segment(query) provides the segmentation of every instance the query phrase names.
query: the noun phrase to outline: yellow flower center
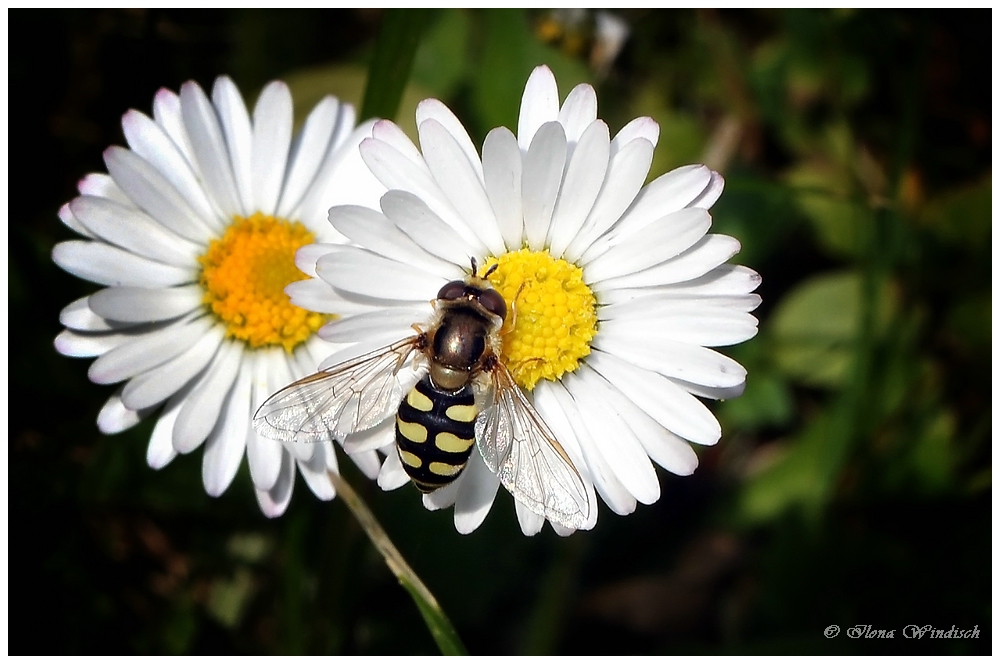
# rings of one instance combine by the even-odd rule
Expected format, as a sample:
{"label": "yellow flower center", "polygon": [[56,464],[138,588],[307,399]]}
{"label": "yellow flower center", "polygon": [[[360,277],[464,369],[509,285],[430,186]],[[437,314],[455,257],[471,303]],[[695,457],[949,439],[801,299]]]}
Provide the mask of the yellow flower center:
{"label": "yellow flower center", "polygon": [[486,260],[486,266],[499,265],[487,278],[504,298],[509,308],[506,324],[502,330],[502,359],[520,386],[530,392],[540,379],[557,380],[565,373],[577,370],[580,359],[590,354],[590,343],[596,332],[597,319],[595,298],[590,288],[584,283],[581,269],[562,259],[554,259],[547,252],[523,249]]}
{"label": "yellow flower center", "polygon": [[273,217],[258,212],[248,218],[236,216],[221,238],[212,241],[204,254],[197,259],[202,266],[200,282],[205,291],[203,301],[226,326],[227,336],[244,341],[254,348],[279,344],[288,352],[312,336],[326,321],[325,316],[292,305],[284,290],[288,284],[309,277],[295,266],[294,257],[297,249],[313,241],[313,235],[300,223]]}

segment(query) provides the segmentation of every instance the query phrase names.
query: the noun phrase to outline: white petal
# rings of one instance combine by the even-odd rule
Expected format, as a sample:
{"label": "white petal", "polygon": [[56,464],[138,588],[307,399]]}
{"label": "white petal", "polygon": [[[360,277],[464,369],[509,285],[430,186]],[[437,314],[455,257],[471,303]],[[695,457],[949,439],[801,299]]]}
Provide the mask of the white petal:
{"label": "white petal", "polygon": [[702,193],[694,200],[690,204],[691,207],[698,207],[708,209],[716,202],[721,195],[724,187],[724,179],[718,172],[712,171],[712,177],[710,182]]}
{"label": "white petal", "polygon": [[436,99],[426,99],[417,104],[415,116],[418,128],[427,120],[434,120],[442,126],[454,139],[476,172],[479,180],[483,182],[483,171],[478,152],[463,125],[447,106]]}
{"label": "white petal", "polygon": [[373,450],[348,455],[366,477],[372,480],[378,479],[381,467],[381,463],[378,454]]}
{"label": "white petal", "polygon": [[160,173],[183,196],[186,201],[205,223],[213,227],[221,227],[217,212],[210,203],[197,177],[187,159],[174,142],[159,125],[147,116],[132,109],[124,115],[122,124],[125,137],[131,149]]}
{"label": "white petal", "polygon": [[317,498],[326,501],[331,500],[335,497],[336,493],[329,475],[326,460],[327,445],[317,442],[314,446],[314,455],[307,461],[298,461],[297,464],[300,472],[307,485]]}
{"label": "white petal", "polygon": [[90,239],[95,239],[95,235],[75,217],[70,208],[70,204],[63,204],[57,213],[60,220],[69,228],[76,233]]}
{"label": "white petal", "polygon": [[313,243],[300,248],[296,251],[295,258],[295,264],[300,270],[311,277],[316,277],[317,275],[315,270],[318,259],[327,253],[334,247],[342,243]]}
{"label": "white petal", "polygon": [[565,251],[565,258],[575,263],[595,240],[606,232],[621,216],[633,201],[643,184],[652,162],[653,145],[645,139],[638,139],[631,142],[611,157],[606,177],[596,201],[583,227]]}
{"label": "white petal", "polygon": [[720,298],[681,299],[660,296],[656,297],[642,297],[599,308],[600,334],[612,334],[618,331],[627,331],[641,328],[644,335],[654,339],[663,339],[709,347],[730,345],[743,342],[755,336],[757,329],[757,319],[737,308],[709,304],[714,299],[723,303],[732,298]]}
{"label": "white petal", "polygon": [[107,320],[94,313],[89,306],[89,296],[78,299],[66,306],[60,313],[59,320],[61,324],[74,330],[92,332],[118,330],[134,327],[134,324],[124,323],[119,321]]}
{"label": "white petal", "polygon": [[[260,491],[267,491],[273,488],[278,479],[282,463],[282,447],[280,443],[261,436],[252,427],[248,430],[247,455],[251,478],[256,489]],[[252,411],[255,412],[266,399],[285,385],[271,385],[270,380],[269,363],[280,361],[281,348],[254,353],[251,357],[252,365]]]}
{"label": "white petal", "polygon": [[154,427],[147,449],[147,464],[154,469],[160,469],[164,467],[178,455],[172,444],[173,428],[184,399],[172,399],[161,413]]}
{"label": "white petal", "polygon": [[672,382],[693,395],[716,400],[723,400],[736,398],[742,395],[745,390],[745,381],[730,387],[711,387],[674,378],[669,378]]}
{"label": "white petal", "polygon": [[688,250],[676,257],[647,269],[633,274],[609,279],[595,286],[599,292],[622,288],[661,286],[697,279],[720,265],[740,251],[740,243],[735,239],[726,235],[708,234]]}
{"label": "white petal", "polygon": [[660,498],[660,487],[653,467],[641,444],[621,414],[610,407],[603,396],[599,382],[603,380],[584,364],[577,372],[564,377],[563,383],[578,405],[583,421],[595,443],[598,452],[621,483],[631,495],[644,504],[651,504]]}
{"label": "white petal", "polygon": [[95,313],[104,318],[137,323],[169,320],[185,314],[201,306],[202,289],[198,285],[172,288],[145,288],[128,286],[107,288],[90,296],[88,304]]}
{"label": "white petal", "polygon": [[698,465],[698,457],[689,444],[657,423],[630,400],[600,377],[600,383],[594,383],[604,389],[602,393],[611,407],[621,414],[622,418],[632,430],[646,452],[653,461],[672,473],[683,476],[692,474]]}
{"label": "white petal", "polygon": [[[244,101],[237,87],[229,77],[221,76],[215,80],[212,91],[212,100],[217,112],[232,166],[235,186],[244,211],[255,210],[252,174],[253,127]],[[233,214],[237,209],[230,209],[228,214]]]}
{"label": "white petal", "polygon": [[696,278],[681,282],[649,287],[621,288],[608,289],[605,285],[600,291],[600,301],[608,305],[644,297],[688,298],[696,301],[711,300],[721,306],[736,308],[742,311],[751,311],[759,305],[759,296],[749,297],[750,293],[758,287],[761,282],[759,274],[749,268],[733,265],[722,265]]}
{"label": "white petal", "polygon": [[288,452],[282,453],[278,478],[271,490],[262,490],[255,487],[255,494],[262,512],[269,518],[275,518],[282,515],[290,502],[294,485],[294,473],[295,463]]}
{"label": "white petal", "polygon": [[564,131],[561,125],[556,122],[550,122],[539,128],[524,158],[522,178],[522,188],[525,238],[531,250],[540,250],[544,245],[562,179],[567,147]]}
{"label": "white petal", "polygon": [[359,206],[338,206],[330,210],[330,223],[347,238],[368,250],[407,265],[413,265],[434,274],[447,278],[454,274],[454,265],[426,251],[380,212]]}
{"label": "white petal", "polygon": [[640,272],[677,256],[695,245],[706,233],[711,225],[711,218],[707,211],[699,208],[692,208],[675,212],[662,218],[639,232],[618,236],[606,251],[589,259],[581,259],[587,283],[596,283],[610,279]]}
{"label": "white petal", "polygon": [[559,98],[556,80],[550,69],[543,65],[535,68],[529,77],[523,93],[520,107],[518,125],[518,141],[521,151],[527,151],[537,132],[543,124],[557,120],[559,112]]}
{"label": "white petal", "polygon": [[482,165],[485,189],[507,249],[513,251],[521,248],[523,231],[522,198],[521,192],[522,176],[522,158],[516,137],[505,127],[494,128],[487,136],[483,146]]}
{"label": "white petal", "polygon": [[315,179],[326,155],[336,147],[331,142],[336,128],[340,110],[338,100],[331,96],[326,96],[319,102],[306,119],[301,130],[295,137],[289,158],[288,171],[277,210],[278,216],[288,218],[292,211],[297,207]]}
{"label": "white petal", "polygon": [[455,502],[459,484],[462,480],[461,476],[451,483],[432,492],[422,495],[422,501],[425,508],[431,511],[437,511],[452,506]]}
{"label": "white petal", "polygon": [[212,227],[207,220],[202,220],[188,202],[174,186],[149,163],[133,152],[113,145],[103,152],[105,163],[114,181],[128,196],[132,202],[175,234],[199,244],[205,244],[213,235]]}
{"label": "white petal", "polygon": [[179,355],[193,346],[200,337],[208,330],[207,317],[197,321],[181,321],[140,336],[105,353],[90,366],[88,376],[94,382],[100,384],[110,384],[127,379],[149,370]]}
{"label": "white petal", "polygon": [[[454,137],[437,120],[431,119],[423,122],[418,128],[424,157],[434,178],[460,217],[468,222],[470,226],[485,246],[495,255],[501,255],[505,247],[487,195],[483,187],[481,168],[475,168]],[[474,155],[473,160],[478,164],[478,155]]]}
{"label": "white petal", "polygon": [[607,125],[601,121],[594,121],[579,138],[579,142],[570,157],[553,214],[548,235],[549,252],[559,258],[584,225],[601,190],[609,164],[609,135]]}
{"label": "white petal", "polygon": [[320,279],[311,279],[292,283],[286,286],[285,291],[293,305],[315,312],[345,316],[357,313],[364,313],[370,311],[372,307],[364,306],[348,301],[328,284]]}
{"label": "white petal", "polygon": [[379,120],[372,127],[371,137],[379,141],[386,143],[394,148],[415,165],[427,171],[426,164],[420,151],[401,128],[391,121],[387,120]]}
{"label": "white petal", "polygon": [[[374,175],[389,189],[396,189],[406,191],[423,200],[424,204],[439,217],[470,246],[475,249],[475,255],[485,255],[486,247],[471,228],[470,224],[457,213],[425,166],[418,166],[389,144],[373,139],[365,139],[360,146],[362,158]],[[392,216],[382,207],[388,216]]]}
{"label": "white petal", "polygon": [[260,95],[253,112],[253,139],[251,179],[255,204],[253,209],[268,213],[276,212],[284,176],[291,143],[292,132],[293,106],[290,92],[285,82],[275,81],[265,86]]}
{"label": "white petal", "polygon": [[411,326],[415,323],[421,323],[428,320],[433,311],[429,301],[426,306],[418,308],[385,308],[368,313],[337,319],[324,326],[323,337],[326,341],[337,343],[353,343],[371,336],[392,336],[398,334],[400,339],[413,332]]}
{"label": "white petal", "polygon": [[410,479],[403,467],[394,445],[392,449],[387,451],[387,455],[379,473],[377,482],[380,488],[385,491],[392,491],[406,484]]}
{"label": "white petal", "polygon": [[537,514],[515,499],[514,501],[516,514],[518,522],[523,534],[527,536],[534,536],[540,531],[545,522],[545,518]]}
{"label": "white petal", "polygon": [[324,281],[335,287],[347,292],[388,299],[416,301],[428,301],[434,298],[439,289],[447,282],[444,278],[352,246],[343,246],[321,258],[317,265],[317,272]]}
{"label": "white petal", "polygon": [[558,114],[558,121],[564,126],[568,143],[574,143],[579,141],[586,130],[597,118],[597,97],[594,88],[588,84],[580,84],[573,88],[567,96]]}
{"label": "white petal", "polygon": [[565,414],[578,440],[595,487],[603,499],[614,512],[621,515],[629,514],[635,510],[636,504],[635,498],[624,486],[610,467],[584,421],[583,409],[561,383],[552,383],[552,392]]}
{"label": "white petal", "polygon": [[594,349],[587,359],[587,364],[598,372],[610,383],[660,424],[677,435],[696,443],[707,445],[714,445],[721,436],[721,429],[718,422],[709,410],[697,399],[660,374],[640,368],[621,359],[598,350]]}
{"label": "white petal", "polygon": [[236,187],[235,178],[225,138],[215,110],[201,88],[195,82],[189,82],[182,85],[180,94],[182,115],[185,128],[190,138],[197,166],[205,183],[207,192],[220,209],[231,214],[240,213],[245,216],[250,212],[242,206]]}
{"label": "white petal", "polygon": [[190,164],[194,165],[193,151],[191,147],[189,138],[183,126],[180,98],[177,94],[167,88],[160,88],[154,97],[153,110],[154,119],[173,141],[178,150],[183,154]]}
{"label": "white petal", "polygon": [[134,334],[126,333],[101,333],[75,332],[71,330],[63,330],[55,339],[54,345],[57,351],[64,356],[85,358],[99,356],[135,338]]}
{"label": "white petal", "polygon": [[250,408],[251,382],[247,367],[243,366],[230,389],[220,418],[216,426],[208,437],[203,455],[202,472],[203,484],[209,496],[220,496],[233,481],[244,455],[251,415]]}
{"label": "white petal", "polygon": [[670,213],[685,208],[702,193],[711,181],[711,170],[702,165],[691,165],[675,169],[659,177],[640,191],[631,207],[620,220],[612,232],[617,235],[631,233],[643,228]]}
{"label": "white petal", "polygon": [[462,482],[458,489],[455,505],[454,521],[457,532],[464,534],[471,533],[480,526],[488,514],[493,504],[500,483],[498,478],[486,465],[477,449],[471,452],[469,461],[462,473]]}
{"label": "white petal", "polygon": [[118,391],[104,404],[97,417],[97,424],[100,431],[106,435],[110,435],[122,432],[138,424],[150,412],[149,410],[138,412],[126,408],[120,398],[120,391]]}
{"label": "white petal", "polygon": [[131,206],[126,206],[108,199],[81,195],[70,203],[73,216],[96,236],[138,255],[166,264],[187,268],[194,266],[201,247],[174,234],[143,212]]}
{"label": "white petal", "polygon": [[214,326],[194,342],[192,346],[175,357],[132,378],[123,389],[122,400],[129,407],[135,409],[155,406],[176,393],[207,366],[215,354],[224,336],[223,326]]}
{"label": "white petal", "polygon": [[173,441],[175,449],[182,454],[191,452],[199,446],[209,435],[219,419],[224,400],[236,378],[242,353],[241,344],[234,342],[226,342],[221,347],[212,362],[200,378],[182,407],[174,428]]}
{"label": "white petal", "polygon": [[110,199],[115,202],[134,207],[134,203],[115,183],[111,176],[105,173],[92,173],[87,175],[78,182],[78,190],[81,195],[93,196]]}
{"label": "white petal", "polygon": [[79,240],[70,240],[56,245],[52,252],[52,259],[60,268],[80,278],[106,286],[129,286],[151,288],[173,286],[194,281],[197,276],[196,270],[191,267],[184,268],[165,264],[139,256],[131,252],[102,242]]}
{"label": "white petal", "polygon": [[469,243],[416,196],[407,192],[393,190],[385,194],[381,200],[381,207],[386,217],[427,252],[443,259],[457,266],[468,266],[470,257],[484,255],[478,241],[474,244]]}
{"label": "white petal", "polygon": [[612,141],[611,152],[614,154],[636,139],[644,139],[650,142],[653,147],[657,145],[659,134],[659,126],[651,117],[637,117],[625,125],[616,135]]}

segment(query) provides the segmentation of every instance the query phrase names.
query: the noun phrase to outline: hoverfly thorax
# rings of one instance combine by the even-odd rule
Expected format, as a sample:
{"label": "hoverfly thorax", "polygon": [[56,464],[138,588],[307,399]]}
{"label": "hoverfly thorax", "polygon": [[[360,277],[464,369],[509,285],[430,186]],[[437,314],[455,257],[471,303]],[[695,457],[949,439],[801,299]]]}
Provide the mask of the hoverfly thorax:
{"label": "hoverfly thorax", "polygon": [[500,294],[492,288],[488,281],[473,276],[463,281],[452,281],[440,289],[435,305],[439,311],[440,321],[431,332],[430,346],[431,352],[430,376],[438,388],[446,390],[456,390],[468,383],[471,377],[479,368],[491,345],[495,345],[495,337],[502,326],[506,313],[506,304]]}

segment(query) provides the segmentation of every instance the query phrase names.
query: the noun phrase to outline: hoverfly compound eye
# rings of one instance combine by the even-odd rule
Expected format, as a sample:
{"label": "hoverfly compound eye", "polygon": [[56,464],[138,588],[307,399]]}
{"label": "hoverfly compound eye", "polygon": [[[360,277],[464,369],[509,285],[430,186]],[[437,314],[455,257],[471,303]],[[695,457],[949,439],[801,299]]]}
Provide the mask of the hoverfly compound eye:
{"label": "hoverfly compound eye", "polygon": [[456,300],[460,298],[464,295],[466,289],[466,285],[464,281],[451,281],[443,286],[438,292],[437,299],[448,300]]}
{"label": "hoverfly compound eye", "polygon": [[503,320],[506,315],[506,304],[500,293],[493,289],[488,289],[481,292],[478,298],[481,305],[492,313],[498,316]]}

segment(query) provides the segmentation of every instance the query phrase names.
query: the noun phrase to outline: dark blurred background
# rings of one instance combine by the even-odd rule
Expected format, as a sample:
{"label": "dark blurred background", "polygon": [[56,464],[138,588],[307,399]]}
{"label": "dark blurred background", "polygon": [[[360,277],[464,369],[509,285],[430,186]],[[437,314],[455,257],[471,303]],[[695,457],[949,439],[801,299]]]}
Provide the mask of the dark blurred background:
{"label": "dark blurred background", "polygon": [[[725,434],[690,478],[661,473],[662,499],[623,518],[602,507],[597,529],[562,540],[548,530],[530,540],[520,535],[509,498],[501,496],[484,526],[468,537],[454,533],[450,512],[427,513],[410,486],[385,495],[351,466],[345,471],[451,618],[474,654],[991,653],[991,18],[989,10],[940,12],[817,10],[723,11],[620,11],[629,36],[617,54],[596,11],[440,10],[430,15],[399,117],[410,128],[415,101],[431,95],[450,103],[478,143],[497,124],[514,127],[521,89],[533,65],[549,63],[564,95],[578,82],[591,81],[613,132],[637,114],[657,118],[662,133],[651,177],[683,163],[705,162],[726,174],[728,189],[713,210],[715,230],[739,237],[744,247],[737,260],[763,274],[759,337],[727,351],[750,371],[745,396],[714,406]],[[103,170],[102,150],[123,142],[119,118],[130,107],[150,113],[155,90],[230,74],[251,103],[264,83],[279,76],[291,84],[300,114],[329,91],[358,104],[383,13],[377,10],[305,11],[9,10],[9,430],[8,623],[9,653],[427,654],[437,651],[416,609],[340,502],[321,503],[299,482],[287,514],[271,522],[259,514],[245,466],[223,498],[208,499],[200,485],[201,450],[154,472],[144,462],[152,420],[113,438],[99,435],[94,418],[113,389],[88,383],[86,361],[58,356],[52,347],[61,307],[97,288],[61,272],[50,261],[51,246],[72,236],[55,215],[85,173]],[[907,624],[980,629],[978,640],[902,639]],[[897,630],[893,639],[824,638],[830,624]]]}

